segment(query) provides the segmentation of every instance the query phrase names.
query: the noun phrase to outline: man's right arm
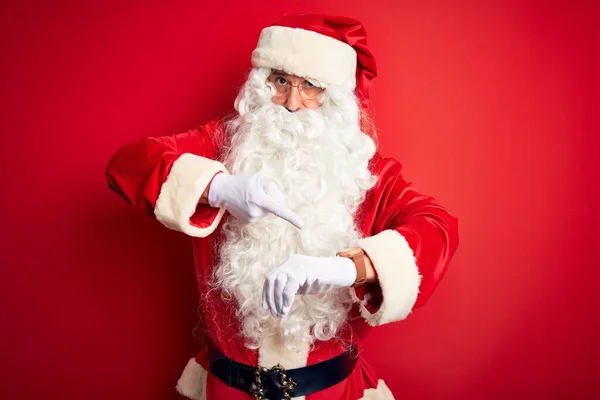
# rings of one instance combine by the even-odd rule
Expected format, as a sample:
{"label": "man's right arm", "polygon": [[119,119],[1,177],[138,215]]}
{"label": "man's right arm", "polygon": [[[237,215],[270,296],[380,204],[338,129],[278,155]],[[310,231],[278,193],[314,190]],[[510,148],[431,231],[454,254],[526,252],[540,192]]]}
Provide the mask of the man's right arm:
{"label": "man's right arm", "polygon": [[227,172],[224,166],[215,160],[217,152],[216,141],[217,124],[213,122],[188,132],[170,136],[146,138],[123,146],[111,157],[106,169],[106,178],[110,189],[117,193],[136,209],[148,215],[154,216],[163,224],[169,228],[183,232],[190,236],[205,237],[211,234],[216,228],[225,212],[225,208],[213,208],[199,200],[207,190],[214,176],[220,172]]}

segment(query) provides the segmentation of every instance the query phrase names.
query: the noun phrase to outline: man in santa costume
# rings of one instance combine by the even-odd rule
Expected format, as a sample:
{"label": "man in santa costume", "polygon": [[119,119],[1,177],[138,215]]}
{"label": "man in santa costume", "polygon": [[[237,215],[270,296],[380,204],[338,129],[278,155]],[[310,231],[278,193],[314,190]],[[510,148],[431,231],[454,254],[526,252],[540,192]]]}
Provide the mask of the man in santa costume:
{"label": "man in santa costume", "polygon": [[366,44],[363,24],[349,18],[302,14],[287,15],[263,30],[252,54],[252,69],[235,102],[236,114],[228,119],[211,122],[181,134],[149,138],[121,147],[111,159],[106,171],[109,187],[136,208],[156,218],[168,228],[183,232],[192,239],[200,298],[202,351],[188,362],[177,385],[178,392],[191,399],[306,398],[310,400],[341,399],[393,399],[392,393],[361,357],[361,342],[373,327],[402,320],[426,302],[441,279],[458,244],[457,219],[431,197],[421,193],[402,177],[400,162],[380,156],[372,139],[373,129],[366,116],[371,80],[377,75],[374,59]]}

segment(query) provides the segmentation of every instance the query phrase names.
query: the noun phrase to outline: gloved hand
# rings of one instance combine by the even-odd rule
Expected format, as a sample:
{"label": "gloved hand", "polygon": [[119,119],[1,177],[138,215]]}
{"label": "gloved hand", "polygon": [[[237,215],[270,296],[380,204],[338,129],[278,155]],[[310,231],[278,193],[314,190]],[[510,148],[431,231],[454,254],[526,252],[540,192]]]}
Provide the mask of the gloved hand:
{"label": "gloved hand", "polygon": [[270,310],[274,317],[283,317],[289,313],[296,294],[308,294],[323,293],[338,288],[349,287],[355,282],[357,274],[355,265],[351,259],[344,257],[317,257],[301,255],[292,255],[281,265],[266,278],[263,289],[263,309]]}
{"label": "gloved hand", "polygon": [[284,197],[274,183],[258,174],[229,175],[221,172],[212,179],[208,194],[208,202],[211,207],[223,207],[236,218],[244,222],[255,222],[270,213],[286,220],[301,229],[303,221],[283,204]]}

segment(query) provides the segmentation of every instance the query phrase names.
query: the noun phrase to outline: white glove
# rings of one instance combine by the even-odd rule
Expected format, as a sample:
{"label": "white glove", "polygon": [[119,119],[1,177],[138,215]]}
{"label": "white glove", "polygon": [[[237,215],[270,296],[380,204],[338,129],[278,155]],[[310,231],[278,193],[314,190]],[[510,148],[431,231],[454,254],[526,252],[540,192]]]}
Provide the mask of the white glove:
{"label": "white glove", "polygon": [[274,317],[283,317],[289,313],[296,294],[308,294],[323,293],[337,288],[350,287],[355,281],[357,276],[355,264],[351,259],[344,257],[316,257],[301,255],[292,255],[281,265],[266,278],[263,290],[263,309],[270,310]]}
{"label": "white glove", "polygon": [[209,188],[208,199],[209,205],[213,207],[223,207],[236,218],[247,223],[256,221],[271,213],[291,223],[301,229],[303,222],[296,214],[283,205],[284,196],[277,188],[275,184],[258,174],[231,175],[220,173],[214,177]]}

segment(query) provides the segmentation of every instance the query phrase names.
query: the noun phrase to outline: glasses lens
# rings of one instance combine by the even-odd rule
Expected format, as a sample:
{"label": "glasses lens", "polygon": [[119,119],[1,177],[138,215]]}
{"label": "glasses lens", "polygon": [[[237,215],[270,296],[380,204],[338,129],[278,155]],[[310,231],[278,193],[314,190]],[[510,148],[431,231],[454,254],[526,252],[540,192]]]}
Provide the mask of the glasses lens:
{"label": "glasses lens", "polygon": [[301,86],[301,91],[303,95],[307,100],[313,100],[317,98],[323,93],[324,89],[324,88],[316,86],[307,81],[305,81]]}
{"label": "glasses lens", "polygon": [[268,80],[274,87],[276,91],[276,95],[279,96],[283,96],[288,94],[290,90],[290,87],[288,81],[284,78],[280,76],[276,75],[271,75]]}
{"label": "glasses lens", "polygon": [[[274,95],[280,97],[289,95],[292,87],[288,79],[281,75],[275,74],[268,77],[268,82],[274,87],[276,92]],[[322,94],[325,89],[321,87],[317,86],[313,84],[308,81],[304,81],[296,88],[299,90],[301,97],[307,100],[315,100]]]}

